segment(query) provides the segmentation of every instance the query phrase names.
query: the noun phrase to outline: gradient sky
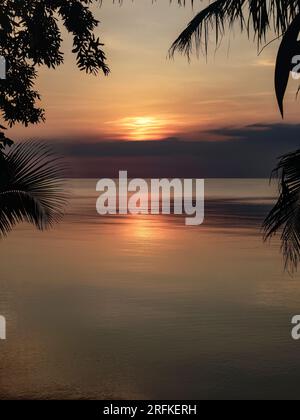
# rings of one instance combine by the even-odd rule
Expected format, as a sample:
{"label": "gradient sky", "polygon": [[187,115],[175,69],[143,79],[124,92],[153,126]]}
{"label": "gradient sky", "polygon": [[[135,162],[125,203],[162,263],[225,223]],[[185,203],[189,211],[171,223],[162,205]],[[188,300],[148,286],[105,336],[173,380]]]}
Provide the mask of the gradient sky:
{"label": "gradient sky", "polygon": [[[153,4],[151,0],[124,0],[122,8],[110,0],[104,0],[101,9],[97,4],[93,7],[95,15],[101,22],[98,32],[105,45],[105,49],[112,72],[108,78],[88,76],[76,69],[74,58],[71,53],[71,38],[64,35],[65,64],[56,71],[41,69],[38,85],[47,114],[47,122],[37,127],[25,129],[17,126],[13,131],[13,136],[49,138],[86,135],[104,138],[137,140],[156,139],[172,136],[194,137],[200,131],[223,126],[241,126],[262,122],[279,122],[279,116],[275,103],[273,87],[273,65],[278,42],[271,46],[258,58],[256,46],[241,36],[237,30],[224,40],[222,46],[215,55],[213,42],[207,64],[204,57],[196,58],[189,64],[185,58],[177,56],[174,61],[166,58],[168,49],[171,43],[198,9],[197,1],[194,12],[190,6],[183,8],[164,0],[159,0]],[[292,90],[288,96],[287,121],[296,121],[299,107],[294,98],[297,82],[293,82]]]}
{"label": "gradient sky", "polygon": [[[195,13],[206,2],[195,2],[195,11],[189,6],[180,8],[175,2],[170,5],[168,0],[159,0],[153,3],[149,0],[124,0],[122,7],[110,0],[104,0],[102,7],[95,5],[93,9],[96,16],[101,22],[97,32],[104,44],[111,71],[110,76],[88,76],[77,69],[71,50],[71,37],[64,32],[64,42],[65,64],[56,70],[40,69],[37,86],[42,95],[42,105],[46,110],[47,123],[27,128],[17,126],[8,133],[14,140],[32,138],[49,139],[53,142],[105,142],[109,140],[128,141],[159,140],[171,137],[185,141],[199,141],[232,139],[228,134],[228,128],[240,129],[256,124],[270,125],[280,123],[281,119],[276,103],[274,91],[274,63],[279,42],[275,42],[258,57],[256,44],[241,36],[237,28],[226,37],[216,53],[213,41],[210,48],[208,60],[201,56],[199,60],[194,56],[189,64],[186,58],[177,55],[173,61],[166,58],[171,43]],[[285,123],[299,122],[299,106],[294,97],[299,83],[292,80],[287,94]]]}

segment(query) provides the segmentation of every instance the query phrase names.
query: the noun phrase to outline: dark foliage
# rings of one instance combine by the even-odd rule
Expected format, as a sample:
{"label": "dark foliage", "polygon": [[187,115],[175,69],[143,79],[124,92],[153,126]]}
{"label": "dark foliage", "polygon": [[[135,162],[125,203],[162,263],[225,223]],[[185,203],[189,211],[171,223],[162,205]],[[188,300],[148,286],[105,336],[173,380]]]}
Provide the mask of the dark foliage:
{"label": "dark foliage", "polygon": [[46,145],[30,142],[17,144],[11,147],[7,153],[3,152],[0,153],[0,237],[8,234],[17,223],[25,221],[34,224],[38,229],[43,230],[50,227],[60,219],[63,214],[67,196],[64,192],[64,185],[62,178],[64,168],[61,162]]}
{"label": "dark foliage", "polygon": [[[300,50],[299,44],[297,41],[300,31],[300,0],[216,0],[203,9],[198,13],[174,42],[170,50],[170,56],[174,55],[177,50],[189,58],[194,49],[197,54],[200,50],[207,54],[210,37],[212,30],[214,33],[214,41],[216,46],[218,46],[227,30],[231,30],[235,24],[242,32],[246,32],[249,38],[252,37],[256,40],[258,48],[267,42],[268,34],[279,39],[283,37],[278,53],[275,77],[275,88],[280,111],[283,117],[283,102],[291,68],[291,61],[293,56],[299,54]],[[179,4],[184,4],[188,1],[182,0],[177,0]],[[191,0],[191,3],[196,3],[196,1]]]}
{"label": "dark foliage", "polygon": [[286,269],[292,272],[296,269],[300,260],[300,150],[281,157],[279,163],[274,171],[273,176],[278,177],[280,194],[278,201],[264,222],[265,240],[271,238],[279,232],[281,232],[282,251],[284,256]]}
{"label": "dark foliage", "polygon": [[76,55],[79,69],[88,73],[97,74],[101,71],[106,75],[109,71],[106,62],[106,58],[102,48],[103,44],[95,37],[94,32],[99,23],[94,17],[90,9],[93,0],[0,0],[0,56],[6,57],[7,65],[7,80],[0,80],[0,110],[5,121],[11,126],[16,123],[21,123],[25,125],[35,124],[44,120],[44,110],[36,105],[41,96],[34,88],[38,67],[44,65],[50,68],[55,68],[63,63],[62,42],[61,32],[59,26],[59,20],[61,20],[67,31],[72,34],[74,46],[73,51]]}

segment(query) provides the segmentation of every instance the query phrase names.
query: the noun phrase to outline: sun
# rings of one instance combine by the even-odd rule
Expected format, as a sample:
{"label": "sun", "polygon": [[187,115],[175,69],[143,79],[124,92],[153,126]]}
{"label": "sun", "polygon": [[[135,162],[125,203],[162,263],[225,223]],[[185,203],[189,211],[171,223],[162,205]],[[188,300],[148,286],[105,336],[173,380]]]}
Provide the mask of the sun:
{"label": "sun", "polygon": [[154,140],[163,138],[166,133],[167,121],[162,118],[151,116],[138,116],[134,117],[130,117],[124,118],[119,122],[125,137],[129,140],[135,141],[150,140]]}
{"label": "sun", "polygon": [[147,127],[151,126],[155,122],[155,118],[153,117],[136,117],[134,122],[136,125],[137,126],[142,126]]}
{"label": "sun", "polygon": [[140,141],[161,140],[173,136],[182,126],[182,124],[176,115],[138,115],[125,117],[112,121],[107,121],[106,124],[109,124],[117,134],[118,138],[128,141]]}

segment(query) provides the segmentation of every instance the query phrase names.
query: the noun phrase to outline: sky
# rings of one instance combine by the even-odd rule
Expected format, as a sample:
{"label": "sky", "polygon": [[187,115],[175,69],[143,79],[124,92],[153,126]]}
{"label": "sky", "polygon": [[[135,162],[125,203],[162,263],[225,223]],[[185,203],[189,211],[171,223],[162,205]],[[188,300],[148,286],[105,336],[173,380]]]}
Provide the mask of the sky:
{"label": "sky", "polygon": [[[90,158],[103,160],[101,144],[109,142],[126,143],[123,148],[133,151],[132,160],[137,152],[141,153],[139,142],[168,142],[169,147],[183,142],[190,151],[190,165],[194,159],[194,148],[187,143],[194,142],[211,142],[217,155],[224,148],[229,151],[231,142],[253,141],[253,131],[255,138],[265,140],[260,131],[272,132],[282,123],[276,103],[274,91],[274,65],[278,42],[274,42],[258,56],[257,45],[239,33],[238,27],[227,35],[216,52],[212,41],[207,60],[204,56],[192,57],[191,63],[179,55],[171,60],[167,58],[168,47],[194,15],[206,2],[195,2],[194,10],[189,6],[180,8],[175,1],[171,6],[167,0],[140,0],[136,1],[124,0],[122,7],[110,0],[103,0],[102,6],[93,5],[94,16],[102,22],[96,32],[103,42],[111,71],[109,76],[91,77],[78,70],[72,52],[72,41],[70,36],[63,31],[65,63],[57,70],[40,69],[37,86],[42,96],[41,104],[46,110],[46,123],[26,128],[17,125],[9,133],[14,140],[22,140],[32,138],[50,141],[54,144],[65,145],[65,151],[75,159],[82,157],[83,168],[88,166],[85,150],[93,150]],[[297,131],[299,105],[294,98],[298,86],[296,81],[291,81],[286,100],[286,116],[283,128],[287,126],[285,133]],[[145,156],[151,169],[151,160],[155,167],[163,168],[166,163],[158,151],[152,156],[150,147]],[[201,154],[206,166],[216,167],[214,171],[202,170],[214,176],[223,176],[224,171],[219,171],[215,160],[209,155],[206,160]],[[88,176],[97,175],[97,164],[95,161],[93,171],[83,170],[77,175]],[[270,144],[272,157],[277,150],[280,139]],[[111,154],[107,156],[113,169],[117,163]],[[115,158],[123,158],[121,149],[116,146]],[[177,161],[169,162],[175,169],[171,171],[176,173]],[[95,154],[95,144],[99,144],[99,156]],[[285,151],[283,138],[280,151]],[[244,176],[241,171],[232,171],[238,175]],[[187,158],[184,168],[190,167]],[[196,165],[201,176],[201,166]],[[123,156],[129,159],[127,150]],[[243,158],[237,154],[237,160]],[[258,169],[257,176],[262,173]]]}

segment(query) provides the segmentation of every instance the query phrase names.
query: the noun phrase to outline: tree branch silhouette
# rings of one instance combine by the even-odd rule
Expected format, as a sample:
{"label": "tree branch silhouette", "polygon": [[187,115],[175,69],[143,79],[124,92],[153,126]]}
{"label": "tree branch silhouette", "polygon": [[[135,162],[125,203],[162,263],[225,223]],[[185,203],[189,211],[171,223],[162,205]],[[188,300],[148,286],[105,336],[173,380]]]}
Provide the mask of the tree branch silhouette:
{"label": "tree branch silhouette", "polygon": [[59,26],[59,20],[73,38],[73,48],[72,52],[76,55],[77,65],[80,70],[90,74],[97,75],[100,71],[106,75],[110,72],[106,62],[106,58],[101,41],[95,35],[95,30],[99,24],[89,9],[94,0],[2,0],[0,12],[0,55],[6,59],[7,68],[6,79],[0,81],[0,111],[5,122],[11,127],[16,123],[20,123],[26,126],[39,123],[45,121],[45,110],[37,105],[41,95],[35,88],[38,67],[43,66],[54,69],[63,63],[64,57],[61,49],[62,41],[61,30]]}

